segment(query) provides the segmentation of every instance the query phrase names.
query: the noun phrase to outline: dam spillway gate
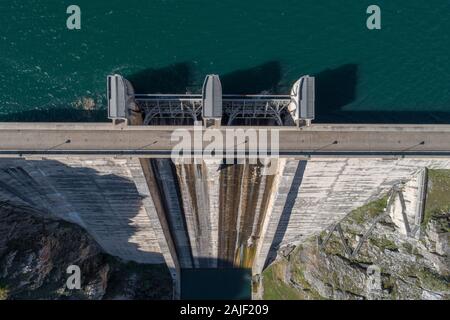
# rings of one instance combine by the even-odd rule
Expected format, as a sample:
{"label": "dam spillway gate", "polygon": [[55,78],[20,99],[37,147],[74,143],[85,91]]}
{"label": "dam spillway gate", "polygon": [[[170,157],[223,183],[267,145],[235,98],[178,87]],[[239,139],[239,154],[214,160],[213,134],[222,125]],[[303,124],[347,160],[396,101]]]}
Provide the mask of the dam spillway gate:
{"label": "dam spillway gate", "polygon": [[[174,270],[196,268],[243,268],[252,269],[259,274],[266,263],[269,249],[272,248],[273,233],[265,234],[263,229],[268,227],[268,220],[274,204],[274,198],[280,178],[275,175],[263,175],[261,165],[244,162],[240,164],[225,164],[225,161],[207,160],[192,164],[176,164],[170,159],[140,159],[151,196],[155,198],[156,208],[168,246],[166,261],[170,260]],[[216,127],[238,125],[296,126],[309,125],[314,117],[314,78],[307,76],[303,77],[294,84],[290,95],[241,95],[223,95],[219,76],[209,74],[205,79],[201,94],[137,94],[129,81],[118,75],[108,76],[108,105],[109,115],[114,121],[123,119],[130,125],[197,125],[202,122],[205,127],[212,126]]]}

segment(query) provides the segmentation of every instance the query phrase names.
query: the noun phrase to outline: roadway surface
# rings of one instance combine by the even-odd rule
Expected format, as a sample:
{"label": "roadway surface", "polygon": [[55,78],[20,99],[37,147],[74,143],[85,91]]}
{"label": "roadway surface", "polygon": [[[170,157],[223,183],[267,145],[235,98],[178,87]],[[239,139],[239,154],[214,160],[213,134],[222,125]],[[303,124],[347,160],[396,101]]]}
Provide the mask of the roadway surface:
{"label": "roadway surface", "polygon": [[[174,130],[182,128],[192,133],[192,127],[114,125],[110,123],[0,123],[0,157],[65,155],[100,155],[154,157],[169,157],[179,139],[171,140]],[[243,129],[279,129],[279,154],[283,157],[387,157],[391,156],[414,157],[450,157],[450,125],[356,125],[352,124],[326,125],[317,124],[300,129],[293,127],[239,127]],[[236,148],[245,148],[245,142]],[[229,129],[238,127],[226,127]],[[202,148],[197,148],[197,152]]]}

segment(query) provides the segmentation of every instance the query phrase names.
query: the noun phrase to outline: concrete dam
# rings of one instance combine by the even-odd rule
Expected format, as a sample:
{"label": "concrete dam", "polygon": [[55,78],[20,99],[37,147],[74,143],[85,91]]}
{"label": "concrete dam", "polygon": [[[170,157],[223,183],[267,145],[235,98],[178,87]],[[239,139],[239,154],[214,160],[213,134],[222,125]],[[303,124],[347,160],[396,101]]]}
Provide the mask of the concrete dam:
{"label": "concrete dam", "polygon": [[[351,211],[387,193],[395,186],[406,186],[411,190],[405,198],[408,215],[396,217],[413,228],[419,224],[426,178],[422,173],[428,169],[450,169],[450,144],[442,145],[442,141],[450,141],[450,128],[444,126],[435,128],[399,126],[370,128],[362,126],[348,130],[349,134],[367,134],[376,139],[386,132],[391,138],[369,144],[347,148],[354,140],[345,138],[347,133],[313,125],[314,83],[309,77],[288,96],[239,97],[222,95],[215,78],[205,81],[202,96],[188,96],[136,95],[124,78],[113,76],[108,79],[109,114],[114,124],[97,125],[111,137],[130,134],[126,141],[112,138],[115,146],[99,149],[95,134],[101,130],[78,124],[0,124],[0,182],[0,201],[32,208],[41,214],[73,222],[85,228],[108,253],[131,261],[153,264],[166,263],[174,280],[176,296],[179,296],[180,272],[184,269],[219,268],[250,268],[255,281],[283,246],[301,243],[303,239],[319,233],[342,219]],[[152,142],[165,139],[158,127],[190,125],[203,120],[204,127],[249,126],[256,120],[257,125],[279,126],[302,137],[311,136],[306,143],[316,147],[304,149],[287,145],[289,139],[280,139],[280,156],[272,161],[276,171],[269,175],[262,173],[263,165],[246,162],[229,164],[220,159],[206,157],[194,163],[177,163]],[[137,147],[133,133],[145,138],[140,144],[149,148]],[[331,137],[328,142],[319,137],[325,130]],[[401,138],[395,137],[390,132],[398,132]],[[390,144],[398,146],[394,151]]]}

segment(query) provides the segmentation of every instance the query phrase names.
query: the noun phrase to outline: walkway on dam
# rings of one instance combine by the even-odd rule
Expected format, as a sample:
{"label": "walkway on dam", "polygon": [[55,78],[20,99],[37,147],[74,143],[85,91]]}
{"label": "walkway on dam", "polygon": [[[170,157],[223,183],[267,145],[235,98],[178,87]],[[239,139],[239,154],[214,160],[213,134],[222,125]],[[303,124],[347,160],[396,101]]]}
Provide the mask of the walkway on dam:
{"label": "walkway on dam", "polygon": [[[53,155],[105,155],[120,156],[157,157],[167,158],[177,143],[170,140],[174,130],[183,128],[192,132],[193,126],[137,126],[115,125],[108,123],[0,123],[0,157],[34,155],[38,156]],[[450,156],[450,125],[365,125],[343,124],[335,125],[315,124],[309,127],[222,127],[217,130],[234,129],[252,129],[261,130],[274,129],[279,130],[279,153],[281,157],[297,157],[336,156],[350,157],[355,156],[379,157],[392,156],[446,156]]]}

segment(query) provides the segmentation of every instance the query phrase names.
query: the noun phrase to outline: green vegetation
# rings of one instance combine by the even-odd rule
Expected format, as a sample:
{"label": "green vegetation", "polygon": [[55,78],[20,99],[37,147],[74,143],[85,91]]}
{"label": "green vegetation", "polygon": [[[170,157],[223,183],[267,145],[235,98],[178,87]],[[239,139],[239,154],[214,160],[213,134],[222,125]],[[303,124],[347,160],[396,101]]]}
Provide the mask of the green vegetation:
{"label": "green vegetation", "polygon": [[450,289],[449,281],[450,281],[449,277],[440,276],[440,275],[433,273],[431,270],[424,268],[417,270],[415,274],[420,280],[424,288],[436,291],[449,291]]}
{"label": "green vegetation", "polygon": [[301,264],[297,263],[296,265],[295,263],[295,268],[293,271],[293,277],[295,282],[301,285],[302,288],[307,292],[309,297],[313,299],[319,300],[324,299],[314,288],[312,288],[308,281],[306,279],[304,275],[303,271],[301,267]]}
{"label": "green vegetation", "polygon": [[263,272],[263,281],[264,293],[263,298],[266,300],[298,300],[303,298],[299,292],[295,289],[284,283],[283,279],[279,275],[281,270],[283,269],[283,265],[278,264],[274,264],[268,268]]}
{"label": "green vegetation", "polygon": [[409,243],[408,242],[404,242],[403,244],[402,242],[402,246],[405,251],[409,254],[413,254],[413,250],[414,250],[413,246]]}
{"label": "green vegetation", "polygon": [[[290,261],[284,260],[278,261],[272,265],[263,272],[263,282],[264,294],[263,298],[267,300],[301,300],[312,299],[319,300],[324,299],[310,284],[306,279],[304,275],[302,262],[297,260],[299,252],[303,250],[303,246],[301,244],[290,253]],[[283,280],[285,272],[286,272],[287,264],[290,264],[292,273],[291,278],[294,283],[298,285],[298,288],[288,284]]]}
{"label": "green vegetation", "polygon": [[393,277],[389,274],[384,274],[386,275],[382,275],[382,286],[383,290],[386,290],[389,294],[391,299],[397,300],[399,296],[398,290],[398,286],[397,285],[394,277]]}
{"label": "green vegetation", "polygon": [[0,282],[0,300],[5,300],[7,299],[9,294],[9,290],[7,286]]}
{"label": "green vegetation", "polygon": [[398,248],[394,242],[390,240],[385,237],[381,238],[370,238],[369,240],[370,244],[379,248],[382,250],[389,250],[394,251],[398,250]]}
{"label": "green vegetation", "polygon": [[[354,241],[356,236],[362,232],[354,225],[360,226],[363,225],[383,213],[387,205],[388,198],[387,194],[379,199],[373,201],[350,212],[342,222],[341,227],[349,240]],[[340,256],[344,255],[344,248],[338,236],[336,231],[330,238],[324,250],[327,254]],[[398,249],[392,241],[388,243],[388,239],[382,239],[380,245],[382,247],[392,250]],[[362,257],[363,253],[362,251],[358,258],[362,260],[359,260],[355,258],[351,259],[355,262],[359,262],[363,263],[371,260],[366,257]],[[326,237],[326,233],[324,230],[320,236],[322,240]]]}
{"label": "green vegetation", "polygon": [[424,228],[429,223],[432,218],[437,219],[443,219],[442,227],[444,232],[450,232],[450,227],[448,221],[448,213],[450,213],[450,170],[428,170],[428,190],[426,198],[424,217],[422,225]]}
{"label": "green vegetation", "polygon": [[[359,283],[354,276],[360,274],[367,265],[372,265],[374,261],[381,265],[383,296],[395,299],[406,297],[421,298],[422,288],[436,292],[449,292],[450,277],[439,274],[437,270],[429,269],[427,265],[423,263],[424,259],[422,247],[396,236],[391,219],[387,217],[380,221],[378,225],[368,237],[355,258],[350,258],[345,254],[343,245],[336,229],[322,251],[318,252],[315,244],[305,242],[306,250],[296,250],[290,254],[288,260],[279,261],[266,271],[263,282],[265,290],[264,299],[324,299],[311,284],[316,281],[330,287],[332,291],[340,291],[362,297],[366,296],[364,284]],[[450,170],[430,170],[428,194],[425,208],[424,227],[432,220],[443,232],[449,231],[450,209]],[[345,239],[353,250],[373,219],[384,214],[388,199],[387,195],[352,211],[340,223]],[[416,256],[413,263],[407,259],[404,263],[401,256],[388,254],[386,250],[405,253]],[[283,281],[287,263],[290,266],[292,285],[287,281]],[[314,282],[309,281],[305,278],[306,270],[314,272]],[[306,265],[303,261],[315,261],[314,266]],[[322,242],[325,238],[327,233],[323,231],[320,235]],[[300,259],[300,252],[309,259]]]}
{"label": "green vegetation", "polygon": [[332,235],[326,246],[324,248],[325,253],[329,254],[330,255],[344,255],[343,245],[336,235]]}
{"label": "green vegetation", "polygon": [[366,222],[384,212],[387,205],[388,196],[387,195],[379,199],[371,202],[361,207],[354,210],[348,215],[348,219],[355,222],[359,224]]}

